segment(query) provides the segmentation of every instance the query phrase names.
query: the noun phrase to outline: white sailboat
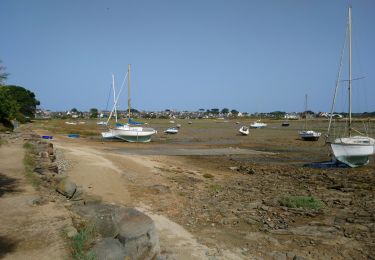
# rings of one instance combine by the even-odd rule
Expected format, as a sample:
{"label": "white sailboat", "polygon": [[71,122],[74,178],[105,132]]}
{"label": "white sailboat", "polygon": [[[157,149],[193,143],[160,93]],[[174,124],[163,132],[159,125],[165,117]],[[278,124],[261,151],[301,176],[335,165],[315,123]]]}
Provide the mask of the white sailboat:
{"label": "white sailboat", "polygon": [[151,128],[147,128],[140,126],[134,126],[130,125],[133,123],[137,123],[131,120],[131,109],[130,88],[130,63],[128,66],[128,120],[128,124],[118,125],[114,129],[110,129],[110,131],[116,138],[121,139],[128,142],[150,142],[151,140],[152,135],[156,134],[157,133],[155,129]]}
{"label": "white sailboat", "polygon": [[305,96],[305,110],[304,114],[305,118],[304,130],[299,132],[299,135],[302,140],[307,141],[316,141],[320,138],[321,134],[322,133],[311,130],[307,130],[307,112],[306,114],[307,108],[307,93]]}
{"label": "white sailboat", "polygon": [[241,134],[246,136],[249,135],[249,128],[246,126],[242,126],[239,130],[239,131]]}
{"label": "white sailboat", "polygon": [[169,134],[177,134],[179,131],[177,127],[171,127],[167,129],[164,131],[164,133]]}
{"label": "white sailboat", "polygon": [[[101,125],[103,125],[107,126],[112,116],[113,111],[115,115],[115,118],[116,124],[118,119],[117,114],[117,103],[118,99],[116,99],[115,82],[114,76],[112,73],[112,82],[113,100],[114,104],[112,110],[108,119],[107,122],[101,122],[100,126]],[[110,130],[101,133],[103,139],[115,139],[116,137],[112,131]]]}
{"label": "white sailboat", "polygon": [[[354,132],[361,133],[352,127],[352,64],[351,66],[352,58],[352,26],[351,7],[349,7],[348,14],[348,24],[347,28],[349,51],[349,68],[348,91],[349,101],[348,103],[349,107],[348,116],[349,114],[348,123],[348,133],[347,137],[336,138],[331,144],[331,148],[334,156],[339,161],[346,164],[351,167],[357,167],[362,166],[368,164],[370,155],[374,154],[375,144],[375,139],[367,136],[363,135],[352,136],[352,133]],[[329,136],[337,90],[339,84],[340,78],[342,61],[343,55],[341,55],[340,67],[337,79],[336,86],[331,111],[327,137]]]}
{"label": "white sailboat", "polygon": [[249,126],[252,128],[263,128],[267,126],[267,124],[262,122],[259,120],[258,120],[254,122]]}

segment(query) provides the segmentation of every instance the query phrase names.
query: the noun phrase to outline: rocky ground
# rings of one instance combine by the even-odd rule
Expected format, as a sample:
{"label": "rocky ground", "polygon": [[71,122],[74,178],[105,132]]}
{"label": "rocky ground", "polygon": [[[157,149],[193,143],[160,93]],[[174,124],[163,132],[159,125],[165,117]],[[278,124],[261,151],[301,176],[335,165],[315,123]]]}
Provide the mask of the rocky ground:
{"label": "rocky ground", "polygon": [[[275,124],[266,129],[252,131],[249,137],[233,135],[238,125],[213,122],[192,125],[182,124],[182,131],[176,136],[157,135],[151,144],[133,144],[114,142],[103,142],[95,136],[86,136],[73,140],[46,127],[39,125],[32,126],[39,134],[55,133],[54,144],[57,167],[71,178],[83,192],[106,203],[129,207],[134,207],[152,217],[160,237],[160,249],[163,256],[170,259],[375,259],[375,253],[375,165],[372,157],[369,165],[355,169],[342,168],[324,169],[304,168],[304,164],[329,159],[329,151],[323,142],[304,142],[296,138],[297,127],[282,128]],[[306,196],[321,200],[325,206],[320,209],[295,208],[284,206],[282,200],[293,196]],[[173,149],[185,149],[183,155],[173,155]],[[246,153],[233,153],[238,148],[250,151]],[[193,148],[194,152],[190,156],[188,150]],[[206,149],[200,156],[199,149]],[[254,150],[267,153],[249,152]],[[210,148],[214,153],[206,153]],[[164,125],[159,125],[159,132]],[[158,152],[165,149],[169,152]]]}

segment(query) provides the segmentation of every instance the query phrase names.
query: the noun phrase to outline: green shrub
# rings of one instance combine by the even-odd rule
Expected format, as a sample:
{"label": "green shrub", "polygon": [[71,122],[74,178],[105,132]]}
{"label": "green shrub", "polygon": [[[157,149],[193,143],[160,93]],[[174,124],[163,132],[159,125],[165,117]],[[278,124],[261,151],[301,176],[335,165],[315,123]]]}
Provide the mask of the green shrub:
{"label": "green shrub", "polygon": [[26,150],[30,150],[34,147],[33,146],[31,143],[27,142],[25,144],[24,142],[23,148],[28,149]]}
{"label": "green shrub", "polygon": [[202,177],[210,179],[214,178],[214,176],[212,174],[206,173],[202,175],[204,176]]}
{"label": "green shrub", "polygon": [[320,209],[325,207],[325,204],[319,199],[313,197],[305,196],[292,196],[288,197],[285,197],[279,200],[280,205],[283,206],[291,208],[296,208],[315,209]]}
{"label": "green shrub", "polygon": [[215,192],[219,192],[223,190],[223,187],[221,185],[217,184],[214,184],[210,185],[210,187],[211,191]]}
{"label": "green shrub", "polygon": [[91,254],[87,254],[87,252],[90,248],[95,239],[96,235],[95,227],[91,225],[87,225],[80,229],[78,233],[74,236],[71,242],[71,251],[73,259],[80,260],[92,260],[96,259],[95,255]]}

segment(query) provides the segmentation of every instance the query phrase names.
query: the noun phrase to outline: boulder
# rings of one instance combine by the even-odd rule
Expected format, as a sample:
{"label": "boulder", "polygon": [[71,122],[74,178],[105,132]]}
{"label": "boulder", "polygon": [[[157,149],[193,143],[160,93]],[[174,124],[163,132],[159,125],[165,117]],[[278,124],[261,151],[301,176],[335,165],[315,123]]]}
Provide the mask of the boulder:
{"label": "boulder", "polygon": [[74,205],[72,209],[74,212],[84,219],[89,223],[94,226],[96,231],[103,237],[112,237],[112,238],[116,237],[119,232],[118,224],[118,220],[123,213],[124,215],[125,208],[116,205],[96,203],[94,201],[93,203],[89,203],[85,205]]}
{"label": "boulder", "polygon": [[46,151],[40,151],[39,153],[39,157],[42,158],[48,158],[49,157],[49,153]]}
{"label": "boulder", "polygon": [[64,229],[64,230],[66,234],[66,235],[68,238],[72,238],[78,234],[78,232],[76,228],[72,226],[69,226]]}
{"label": "boulder", "polygon": [[56,191],[65,196],[68,198],[72,198],[74,195],[77,189],[77,188],[76,184],[68,179],[63,179],[57,184]]}
{"label": "boulder", "polygon": [[126,259],[125,257],[126,255],[123,247],[119,240],[112,238],[104,238],[104,239],[100,241],[92,248],[88,254],[89,256],[93,256],[98,260],[111,260]]}
{"label": "boulder", "polygon": [[153,221],[150,217],[135,209],[128,208],[119,223],[119,233],[116,238],[121,242],[125,250],[126,256],[132,259],[153,259],[159,255],[160,248],[158,235]]}
{"label": "boulder", "polygon": [[[104,238],[115,238],[121,246],[124,253],[123,257],[120,259],[152,259],[159,256],[160,249],[159,240],[155,226],[152,219],[138,210],[131,208],[126,208],[116,205],[97,203],[88,203],[84,205],[74,205],[71,210],[89,223],[94,226],[96,231]],[[98,247],[103,254],[108,250],[103,248],[108,242],[111,247],[114,246],[113,241],[109,240]],[[98,259],[107,259],[105,258],[101,258],[98,254]]]}

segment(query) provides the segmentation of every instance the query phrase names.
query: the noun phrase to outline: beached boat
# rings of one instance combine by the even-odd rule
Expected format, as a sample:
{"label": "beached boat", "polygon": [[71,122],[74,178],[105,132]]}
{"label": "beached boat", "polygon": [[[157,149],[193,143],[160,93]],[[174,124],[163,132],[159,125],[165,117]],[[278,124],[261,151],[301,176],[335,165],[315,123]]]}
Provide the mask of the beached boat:
{"label": "beached boat", "polygon": [[139,126],[132,126],[128,124],[124,124],[113,129],[110,129],[112,135],[119,139],[129,142],[150,142],[151,140],[152,135],[156,134],[156,130],[152,128],[147,128]]}
{"label": "beached boat", "polygon": [[[337,138],[331,143],[331,148],[335,159],[351,167],[357,167],[365,165],[369,163],[369,156],[374,155],[375,145],[375,139],[360,133],[361,132],[353,128],[352,121],[352,73],[352,30],[351,7],[349,7],[348,14],[348,20],[347,31],[348,41],[349,63],[348,94],[348,115],[349,117],[347,123],[347,136],[343,137]],[[336,83],[336,85],[330,116],[327,138],[329,137],[335,102],[337,90],[339,85],[343,55],[342,52],[340,63],[340,67]],[[351,136],[354,131],[362,135]],[[343,51],[344,53],[345,45]]]}
{"label": "beached boat", "polygon": [[164,132],[164,133],[169,134],[176,134],[180,131],[176,128],[174,127],[173,127],[166,129]]}
{"label": "beached boat", "polygon": [[[118,98],[116,98],[115,81],[113,73],[112,76],[112,82],[113,100],[114,104],[107,122],[102,122],[96,123],[103,126],[108,126],[108,125],[113,113],[114,113],[116,124],[118,120],[117,113],[117,104]],[[109,129],[110,130],[101,133],[102,138],[105,139],[109,140],[110,139],[116,139],[114,132]]]}
{"label": "beached boat", "polygon": [[[130,63],[128,66],[128,71],[127,75],[128,79],[128,124],[116,124],[115,128],[111,129],[106,133],[109,136],[129,142],[150,142],[153,135],[157,133],[156,129],[150,128],[146,128],[141,126],[143,123],[133,121],[131,117],[131,110],[130,87]],[[116,106],[119,95],[118,96],[115,103],[115,108]]]}
{"label": "beached boat", "polygon": [[73,133],[71,134],[66,135],[70,138],[79,138],[80,136],[80,134]]}
{"label": "beached boat", "polygon": [[300,131],[299,134],[300,138],[305,141],[316,141],[320,138],[321,134],[322,133],[311,130],[303,130],[305,131]]}
{"label": "beached boat", "polygon": [[253,128],[263,128],[267,126],[268,125],[262,122],[259,121],[261,120],[257,120],[257,121],[251,124],[250,127]]}
{"label": "beached boat", "polygon": [[243,135],[249,135],[249,128],[246,126],[242,126],[239,130],[239,132]]}
{"label": "beached boat", "polygon": [[322,133],[311,130],[307,130],[307,94],[305,96],[305,105],[304,118],[305,116],[304,130],[300,131],[299,130],[299,135],[302,140],[307,141],[316,141],[320,139],[321,134]]}
{"label": "beached boat", "polygon": [[281,126],[286,127],[290,125],[291,124],[287,121],[283,121],[285,122],[282,122]]}

